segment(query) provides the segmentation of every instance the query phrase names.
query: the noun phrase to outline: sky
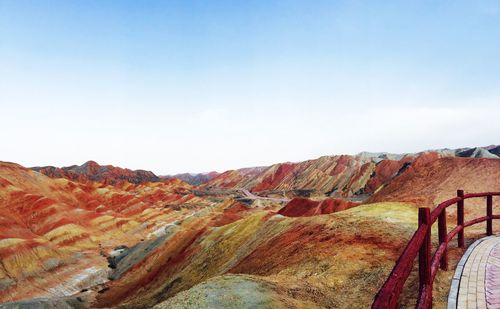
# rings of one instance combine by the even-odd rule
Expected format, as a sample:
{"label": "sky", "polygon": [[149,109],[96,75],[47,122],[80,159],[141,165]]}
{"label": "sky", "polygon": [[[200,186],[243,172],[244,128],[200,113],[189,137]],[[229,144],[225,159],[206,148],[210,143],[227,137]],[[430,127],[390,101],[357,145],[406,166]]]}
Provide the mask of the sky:
{"label": "sky", "polygon": [[496,1],[220,1],[130,1],[88,0],[84,1],[0,0],[0,160],[14,162],[27,166],[66,166],[94,160],[101,164],[149,170],[161,175],[185,172],[204,172],[311,159],[324,155],[355,154],[362,151],[413,152],[431,149],[500,144],[500,2]]}

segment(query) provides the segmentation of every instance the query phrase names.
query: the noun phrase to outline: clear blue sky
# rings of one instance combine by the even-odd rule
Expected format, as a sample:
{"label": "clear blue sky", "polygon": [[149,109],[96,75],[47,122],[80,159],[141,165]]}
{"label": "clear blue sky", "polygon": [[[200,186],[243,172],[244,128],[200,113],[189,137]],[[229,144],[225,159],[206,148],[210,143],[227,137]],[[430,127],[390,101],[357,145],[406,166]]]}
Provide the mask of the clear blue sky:
{"label": "clear blue sky", "polygon": [[410,152],[433,148],[483,145],[500,142],[500,3],[495,1],[143,1],[47,1],[0,0],[0,160],[13,161],[27,166],[80,164],[90,159],[100,163],[152,170],[159,174],[219,170],[314,158],[322,155],[373,151]]}

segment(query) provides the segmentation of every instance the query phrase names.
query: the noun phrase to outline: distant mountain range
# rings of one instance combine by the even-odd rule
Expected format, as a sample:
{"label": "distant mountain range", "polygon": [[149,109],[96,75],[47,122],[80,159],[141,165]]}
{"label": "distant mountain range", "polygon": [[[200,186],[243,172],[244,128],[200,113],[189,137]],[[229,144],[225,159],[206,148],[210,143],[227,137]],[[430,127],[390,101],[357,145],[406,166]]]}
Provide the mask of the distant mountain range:
{"label": "distant mountain range", "polygon": [[263,168],[249,168],[227,171],[199,186],[204,189],[227,188],[243,188],[263,195],[274,193],[292,192],[291,196],[302,195],[324,195],[338,197],[370,196],[385,186],[394,178],[400,175],[416,162],[420,164],[444,157],[498,158],[500,147],[495,145],[486,147],[451,149],[444,149],[406,154],[375,153],[365,152],[352,156],[348,155],[326,156],[317,159],[294,163],[281,163]]}
{"label": "distant mountain range", "polygon": [[350,197],[364,195],[370,195],[379,190],[395,177],[412,165],[414,161],[423,155],[433,153],[438,157],[500,158],[500,146],[495,145],[484,147],[449,149],[442,149],[417,153],[399,154],[363,152],[353,156],[349,155],[324,156],[316,159],[295,163],[280,163],[265,167],[254,167],[231,170],[221,173],[216,172],[204,173],[187,173],[163,176],[157,176],[152,171],[126,169],[109,165],[102,166],[93,161],[89,161],[80,166],[76,165],[61,168],[50,166],[30,168],[53,178],[66,178],[71,180],[83,182],[94,181],[110,184],[116,184],[122,182],[138,183],[153,182],[176,178],[205,190],[217,188],[228,189],[247,189],[253,192],[259,192],[264,194],[280,192],[301,191],[298,195],[309,194],[318,194],[339,197]]}
{"label": "distant mountain range", "polygon": [[192,185],[199,185],[208,182],[219,175],[220,173],[213,171],[214,172],[204,173],[184,173],[172,175],[162,176],[160,176],[160,178],[165,179],[169,179],[176,178],[181,180]]}
{"label": "distant mountain range", "polygon": [[79,166],[77,165],[59,168],[54,166],[32,167],[31,169],[46,175],[52,178],[64,178],[76,181],[83,182],[93,181],[102,182],[108,184],[115,184],[126,181],[128,182],[137,184],[147,182],[156,182],[160,180],[160,178],[150,171],[142,170],[132,170],[125,168],[116,167],[111,165],[106,165],[102,166],[94,161],[89,161]]}

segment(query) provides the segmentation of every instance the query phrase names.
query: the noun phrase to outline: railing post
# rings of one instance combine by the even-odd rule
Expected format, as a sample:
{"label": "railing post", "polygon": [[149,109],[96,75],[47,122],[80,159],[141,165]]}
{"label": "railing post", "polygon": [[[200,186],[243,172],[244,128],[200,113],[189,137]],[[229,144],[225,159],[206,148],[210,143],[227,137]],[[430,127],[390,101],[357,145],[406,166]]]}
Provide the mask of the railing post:
{"label": "railing post", "polygon": [[492,195],[488,195],[487,198],[487,218],[488,216],[487,223],[487,232],[486,230],[487,236],[491,236],[493,233],[492,223],[493,211],[493,204],[492,200],[493,196]]}
{"label": "railing post", "polygon": [[457,197],[463,198],[461,200],[457,202],[457,226],[461,226],[462,228],[458,233],[458,247],[460,248],[464,248],[464,229],[463,224],[464,226],[464,198],[463,200],[464,195],[464,191],[462,190],[457,190]]}
{"label": "railing post", "polygon": [[432,293],[431,270],[431,233],[430,208],[419,208],[419,214],[418,218],[419,222],[419,227],[424,224],[428,225],[427,226],[426,235],[423,243],[419,251],[419,282],[420,296],[428,288],[426,295],[430,298],[432,304]]}
{"label": "railing post", "polygon": [[[447,236],[447,230],[446,213],[446,209],[445,207],[439,215],[438,220],[438,231],[439,241],[440,245],[445,242],[446,242]],[[447,248],[447,244],[446,244],[442,257],[440,261],[440,268],[445,271],[448,270],[448,261]]]}

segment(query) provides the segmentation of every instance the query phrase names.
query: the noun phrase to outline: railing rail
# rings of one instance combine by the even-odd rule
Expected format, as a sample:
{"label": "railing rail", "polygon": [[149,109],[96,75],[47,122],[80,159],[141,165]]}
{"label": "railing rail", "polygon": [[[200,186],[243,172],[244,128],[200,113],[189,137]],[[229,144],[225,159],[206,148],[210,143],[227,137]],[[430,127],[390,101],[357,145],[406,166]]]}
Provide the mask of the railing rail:
{"label": "railing rail", "polygon": [[[431,213],[429,208],[419,208],[418,221],[419,226],[396,263],[391,273],[382,287],[377,294],[372,305],[372,309],[388,309],[396,308],[404,285],[412,270],[414,261],[418,254],[419,258],[419,290],[416,308],[421,309],[432,308],[432,285],[439,268],[448,270],[448,256],[447,251],[449,242],[458,235],[457,239],[458,247],[464,248],[464,229],[469,226],[486,221],[486,234],[489,236],[493,234],[492,219],[500,219],[500,215],[493,215],[493,196],[500,196],[500,192],[470,193],[465,195],[463,190],[457,190],[457,197],[440,203]],[[464,222],[464,204],[465,199],[486,197],[486,216]],[[446,208],[457,204],[457,225],[449,234],[447,230],[447,223]],[[439,245],[432,256],[431,227],[438,220],[438,233]]]}

